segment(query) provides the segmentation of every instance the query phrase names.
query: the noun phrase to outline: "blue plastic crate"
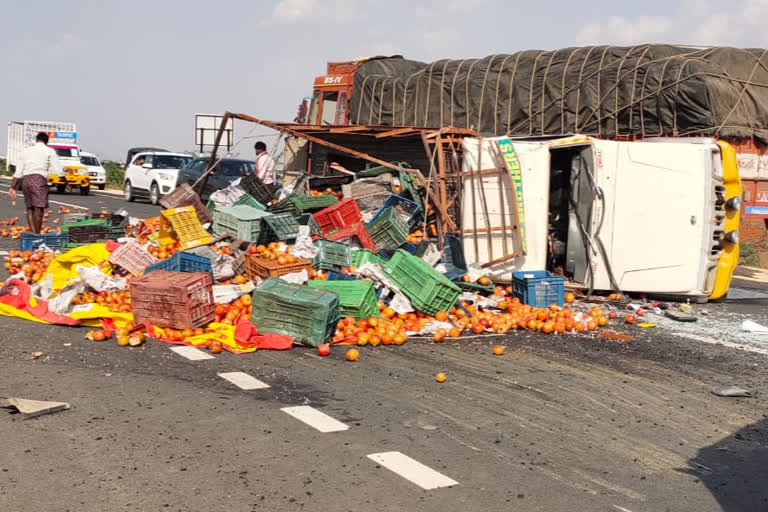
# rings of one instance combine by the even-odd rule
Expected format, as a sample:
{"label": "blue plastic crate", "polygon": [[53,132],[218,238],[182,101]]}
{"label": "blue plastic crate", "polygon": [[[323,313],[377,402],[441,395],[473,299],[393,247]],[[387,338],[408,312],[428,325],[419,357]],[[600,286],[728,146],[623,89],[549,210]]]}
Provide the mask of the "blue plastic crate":
{"label": "blue plastic crate", "polygon": [[453,281],[458,279],[468,272],[461,240],[455,235],[446,234],[443,239],[444,241],[444,252],[443,263],[447,269],[444,274],[448,279]]}
{"label": "blue plastic crate", "polygon": [[545,270],[540,271],[521,271],[513,273],[513,289],[515,296],[519,297],[523,303],[534,307],[545,308],[552,304],[556,304],[561,307],[564,303],[564,278],[553,274]]}
{"label": "blue plastic crate", "polygon": [[40,246],[44,244],[50,249],[55,250],[62,249],[69,241],[68,233],[59,234],[55,233],[37,234],[27,232],[23,232],[19,240],[21,251],[29,251],[37,249]]}
{"label": "blue plastic crate", "polygon": [[347,275],[333,270],[329,270],[327,274],[326,281],[346,281],[357,280],[360,278],[355,275]]}
{"label": "blue plastic crate", "polygon": [[186,252],[178,252],[166,259],[145,268],[144,276],[156,270],[162,270],[174,272],[207,272],[211,274],[212,279],[215,282],[213,275],[211,260],[205,257]]}
{"label": "blue plastic crate", "polygon": [[402,196],[396,194],[392,194],[386,198],[382,205],[368,224],[373,224],[384,212],[386,208],[391,207],[406,220],[410,229],[413,230],[422,222],[422,215],[420,206],[415,202]]}
{"label": "blue plastic crate", "polygon": [[[417,253],[419,246],[416,244],[410,242],[406,242],[399,248],[413,255]],[[387,260],[391,259],[394,254],[398,249],[381,249],[377,251],[377,255]]]}

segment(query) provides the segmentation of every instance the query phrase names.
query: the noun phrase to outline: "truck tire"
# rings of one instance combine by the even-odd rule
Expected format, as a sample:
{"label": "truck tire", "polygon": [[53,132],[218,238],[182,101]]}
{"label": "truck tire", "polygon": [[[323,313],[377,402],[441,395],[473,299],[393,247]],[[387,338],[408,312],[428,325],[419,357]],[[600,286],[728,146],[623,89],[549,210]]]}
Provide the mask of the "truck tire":
{"label": "truck tire", "polygon": [[66,192],[66,185],[64,184],[57,184],[56,187],[57,193],[62,194]]}
{"label": "truck tire", "polygon": [[130,202],[134,201],[135,198],[132,191],[132,186],[130,181],[126,180],[124,184],[124,196],[125,200]]}
{"label": "truck tire", "polygon": [[99,190],[104,190],[105,188],[105,184],[99,184],[98,187]]}
{"label": "truck tire", "polygon": [[153,206],[159,204],[160,196],[160,192],[158,184],[155,182],[153,182],[150,188],[150,192],[149,196],[150,202]]}
{"label": "truck tire", "polygon": [[80,188],[80,195],[83,196],[88,196],[90,191],[90,186],[91,185],[83,187],[82,185]]}

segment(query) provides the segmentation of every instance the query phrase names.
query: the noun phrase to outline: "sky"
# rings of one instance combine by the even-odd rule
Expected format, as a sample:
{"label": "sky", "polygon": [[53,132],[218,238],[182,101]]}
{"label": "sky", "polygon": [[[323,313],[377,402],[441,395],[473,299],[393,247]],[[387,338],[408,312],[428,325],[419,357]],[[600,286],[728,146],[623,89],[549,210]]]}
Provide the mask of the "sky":
{"label": "sky", "polygon": [[[547,49],[594,44],[629,45],[647,43],[765,47],[768,42],[763,24],[768,17],[768,0],[732,0],[726,4],[709,0],[618,2],[614,0],[525,2],[493,0],[221,0],[217,1],[167,0],[118,2],[107,0],[30,1],[2,1],[0,23],[4,49],[0,91],[0,123],[17,120],[75,121],[82,148],[108,159],[122,161],[129,146],[155,146],[179,151],[194,150],[194,113],[241,112],[276,121],[292,121],[301,98],[311,95],[313,77],[324,74],[327,61],[347,60],[361,56],[399,54],[427,62],[443,58],[466,58],[531,49]],[[251,155],[253,141],[267,134],[266,143],[276,140],[264,129],[238,123],[235,138],[243,138],[237,150],[241,156]],[[6,136],[0,137],[0,154],[6,153]]]}

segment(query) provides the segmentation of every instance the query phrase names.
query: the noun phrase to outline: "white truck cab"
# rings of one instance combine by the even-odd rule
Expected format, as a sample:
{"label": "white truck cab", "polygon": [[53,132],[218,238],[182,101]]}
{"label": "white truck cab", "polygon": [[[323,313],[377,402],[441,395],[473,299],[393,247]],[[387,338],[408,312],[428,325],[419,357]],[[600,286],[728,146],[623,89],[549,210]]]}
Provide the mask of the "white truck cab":
{"label": "white truck cab", "polygon": [[141,152],[136,154],[126,168],[124,182],[124,196],[127,201],[133,201],[137,198],[147,199],[153,204],[158,204],[161,197],[175,189],[178,179],[179,170],[194,158],[189,154],[165,152]]}
{"label": "white truck cab", "polygon": [[94,154],[82,151],[80,153],[80,162],[87,167],[87,169],[90,179],[91,184],[97,185],[99,190],[104,190],[106,183],[106,172],[101,163],[98,157]]}

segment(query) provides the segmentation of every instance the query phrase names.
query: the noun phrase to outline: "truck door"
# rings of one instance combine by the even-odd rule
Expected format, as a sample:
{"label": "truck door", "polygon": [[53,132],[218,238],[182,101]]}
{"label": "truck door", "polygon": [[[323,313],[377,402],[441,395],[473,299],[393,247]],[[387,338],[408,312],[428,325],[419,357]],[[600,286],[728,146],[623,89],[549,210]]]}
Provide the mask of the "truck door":
{"label": "truck door", "polygon": [[[605,205],[596,202],[591,229],[594,236],[603,215],[598,237],[604,242],[613,272],[622,290],[691,295],[699,292],[707,297],[711,290],[710,275],[717,259],[717,220],[714,208],[714,177],[719,156],[716,144],[689,143],[623,142],[595,141],[596,178],[605,195]],[[606,269],[600,260],[596,274],[596,288],[611,289]]]}

